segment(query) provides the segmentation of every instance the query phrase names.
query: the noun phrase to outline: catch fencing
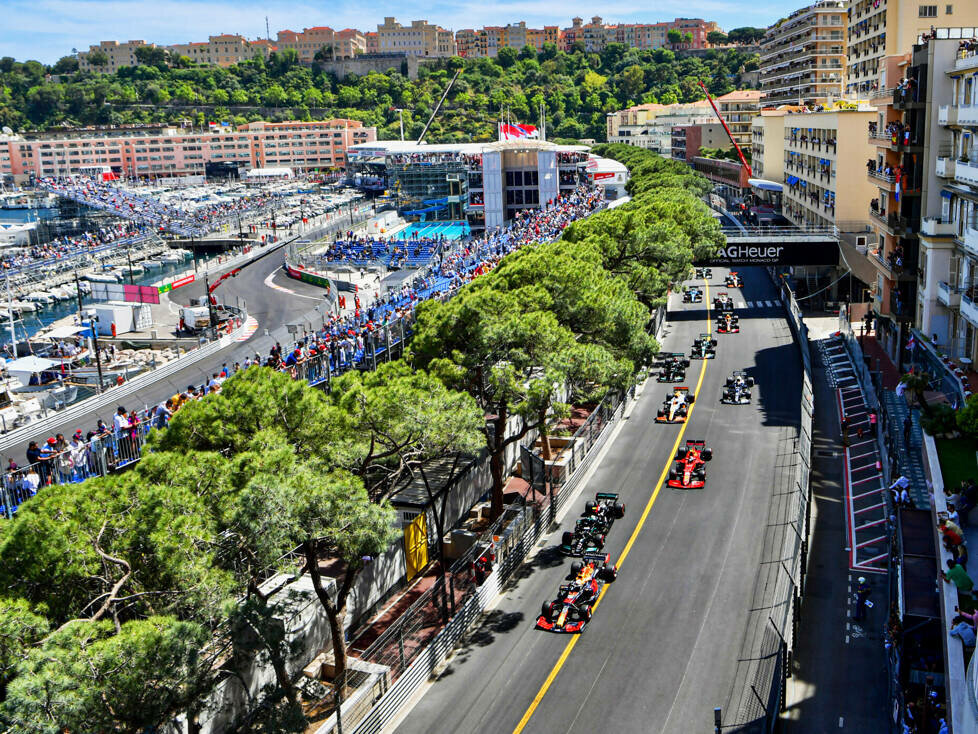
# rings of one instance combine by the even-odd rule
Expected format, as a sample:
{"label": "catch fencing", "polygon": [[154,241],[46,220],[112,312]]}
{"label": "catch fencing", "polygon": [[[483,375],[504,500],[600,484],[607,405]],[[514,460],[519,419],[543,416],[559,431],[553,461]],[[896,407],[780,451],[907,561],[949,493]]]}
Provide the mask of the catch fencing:
{"label": "catch fencing", "polygon": [[808,342],[808,331],[794,295],[786,285],[779,283],[791,333],[799,347],[803,369],[800,406],[800,423],[798,429],[788,426],[781,429],[775,468],[774,489],[764,529],[761,563],[755,582],[751,611],[734,681],[726,707],[721,710],[723,731],[773,733],[784,706],[786,681],[801,613],[806,580],[812,501],[810,484],[814,401],[811,355]]}

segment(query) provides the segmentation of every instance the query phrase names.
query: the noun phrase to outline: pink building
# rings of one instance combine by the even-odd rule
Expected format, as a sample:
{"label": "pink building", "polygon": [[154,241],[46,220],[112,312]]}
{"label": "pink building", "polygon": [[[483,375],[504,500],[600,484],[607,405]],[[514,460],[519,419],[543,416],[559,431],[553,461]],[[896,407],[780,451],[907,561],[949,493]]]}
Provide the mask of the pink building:
{"label": "pink building", "polygon": [[296,121],[279,123],[255,122],[237,127],[218,126],[207,131],[197,131],[174,127],[126,130],[58,132],[52,135],[39,135],[26,138],[18,135],[0,136],[0,176],[7,175],[24,181],[31,173],[38,177],[80,174],[92,167],[109,166],[118,174],[127,176],[154,177],[204,173],[205,163],[213,161],[231,161],[243,168],[270,167],[289,167],[298,172],[346,168],[346,149],[353,144],[376,141],[376,127],[364,127],[360,121],[344,119],[308,122]]}

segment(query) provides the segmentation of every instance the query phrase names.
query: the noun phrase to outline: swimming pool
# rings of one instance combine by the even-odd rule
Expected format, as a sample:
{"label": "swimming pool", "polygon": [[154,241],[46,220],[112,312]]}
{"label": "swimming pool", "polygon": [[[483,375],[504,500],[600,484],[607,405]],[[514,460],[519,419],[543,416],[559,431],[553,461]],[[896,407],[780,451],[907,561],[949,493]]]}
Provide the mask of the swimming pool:
{"label": "swimming pool", "polygon": [[439,222],[417,222],[409,224],[406,228],[397,233],[397,239],[408,239],[417,234],[418,238],[433,237],[443,237],[449,240],[456,240],[468,235],[470,231],[468,223],[464,221],[441,221]]}

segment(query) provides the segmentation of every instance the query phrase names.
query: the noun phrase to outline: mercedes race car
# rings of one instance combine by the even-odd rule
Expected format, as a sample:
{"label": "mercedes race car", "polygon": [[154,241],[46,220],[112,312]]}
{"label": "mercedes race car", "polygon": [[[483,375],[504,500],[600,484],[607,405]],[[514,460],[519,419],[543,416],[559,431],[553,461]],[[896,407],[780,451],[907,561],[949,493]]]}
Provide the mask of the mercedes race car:
{"label": "mercedes race car", "polygon": [[750,404],[751,400],[751,389],[754,385],[754,381],[753,377],[749,377],[745,371],[734,371],[731,377],[727,378],[720,401],[725,404],[738,405]]}
{"label": "mercedes race car", "polygon": [[690,355],[690,359],[711,359],[715,358],[717,341],[711,337],[709,333],[701,333],[698,339],[693,342]]}
{"label": "mercedes race car", "polygon": [[696,286],[688,286],[683,292],[683,303],[701,303],[703,299],[703,293],[701,289]]}
{"label": "mercedes race car", "polygon": [[563,532],[559,548],[560,552],[566,555],[578,557],[599,552],[603,549],[608,525],[603,518],[597,516],[581,517],[576,521],[574,530]]}
{"label": "mercedes race car", "polygon": [[582,632],[591,618],[593,607],[604,584],[614,581],[617,576],[617,568],[610,563],[610,555],[603,553],[585,555],[581,561],[575,561],[571,567],[572,581],[560,586],[556,598],[543,603],[541,614],[536,623],[537,628],[554,632],[571,633]]}
{"label": "mercedes race car", "polygon": [[667,483],[669,487],[684,489],[696,489],[705,487],[706,476],[705,463],[712,459],[712,450],[706,447],[704,440],[687,440],[685,446],[680,447],[676,456],[675,463],[671,469]]}
{"label": "mercedes race car", "polygon": [[599,518],[604,524],[604,532],[610,529],[616,519],[624,518],[625,510],[625,504],[618,502],[619,495],[617,493],[599,492],[595,494],[595,500],[586,503],[583,518]]}
{"label": "mercedes race car", "polygon": [[661,364],[657,377],[657,382],[685,382],[686,370],[690,363],[683,353],[661,353],[659,357]]}
{"label": "mercedes race car", "polygon": [[716,328],[718,333],[723,334],[739,333],[740,329],[739,324],[739,317],[735,314],[729,312],[725,312],[718,315]]}
{"label": "mercedes race car", "polygon": [[725,278],[725,286],[731,288],[743,288],[743,280],[737,271],[731,271]]}
{"label": "mercedes race car", "polygon": [[732,312],[734,308],[732,299],[726,291],[720,292],[716,298],[714,298],[714,308],[721,312]]}
{"label": "mercedes race car", "polygon": [[699,279],[704,279],[708,280],[712,278],[712,269],[708,267],[705,268],[699,267],[695,269],[695,277]]}
{"label": "mercedes race car", "polygon": [[688,416],[689,409],[695,398],[689,391],[689,387],[675,387],[672,394],[667,396],[657,413],[656,422],[673,423],[684,423]]}

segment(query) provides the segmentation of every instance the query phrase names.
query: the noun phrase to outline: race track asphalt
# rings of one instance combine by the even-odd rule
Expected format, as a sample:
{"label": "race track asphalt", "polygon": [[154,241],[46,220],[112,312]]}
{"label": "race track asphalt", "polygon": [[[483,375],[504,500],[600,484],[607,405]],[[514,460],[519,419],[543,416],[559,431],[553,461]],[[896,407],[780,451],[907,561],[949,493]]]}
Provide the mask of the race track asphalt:
{"label": "race track asphalt", "polygon": [[[247,302],[249,314],[258,320],[259,329],[248,341],[232,344],[211,356],[118,401],[128,410],[139,409],[160,403],[168,397],[185,390],[189,385],[206,383],[213,372],[219,371],[224,363],[242,362],[248,356],[259,352],[264,358],[277,340],[287,346],[290,339],[285,325],[299,318],[324,302],[322,288],[291,279],[282,270],[284,249],[273,252],[245,268],[236,276],[224,281],[217,292],[219,300],[233,305],[239,297]],[[94,429],[100,417],[111,425],[116,405],[109,406],[55,426],[49,433],[36,438],[42,442],[47,435],[62,433],[68,438],[77,428],[86,431]],[[191,299],[204,294],[203,281],[172,292],[174,304],[188,305]],[[26,465],[25,452],[28,444],[24,442],[4,452],[3,458],[12,457],[22,465]],[[278,288],[269,287],[266,280]],[[265,329],[271,334],[265,337]]]}
{"label": "race track asphalt", "polygon": [[[662,486],[621,567],[617,582],[608,586],[589,626],[565,656],[571,636],[542,632],[534,627],[542,602],[552,597],[568,572],[570,561],[555,551],[562,530],[571,528],[583,503],[597,491],[619,492],[628,512],[609,532],[607,550],[619,560],[670,459],[680,426],[654,424],[655,412],[670,386],[651,381],[560,528],[540,542],[542,549],[514,574],[516,579],[396,729],[404,734],[475,733],[713,732],[713,708],[727,703],[745,638],[769,504],[776,490],[775,459],[780,442],[799,422],[801,364],[773,286],[763,269],[744,268],[745,289],[730,291],[736,302],[762,305],[740,310],[741,333],[718,336],[717,359],[709,360],[683,440],[702,437],[713,449],[705,490],[677,490]],[[684,304],[673,294],[663,350],[688,352],[694,337],[707,329],[707,304]],[[757,382],[750,406],[728,406],[718,403],[723,382],[734,369],[747,369]],[[724,269],[714,268],[709,291],[710,300],[723,288]],[[695,389],[703,362],[692,361],[686,384]]]}

